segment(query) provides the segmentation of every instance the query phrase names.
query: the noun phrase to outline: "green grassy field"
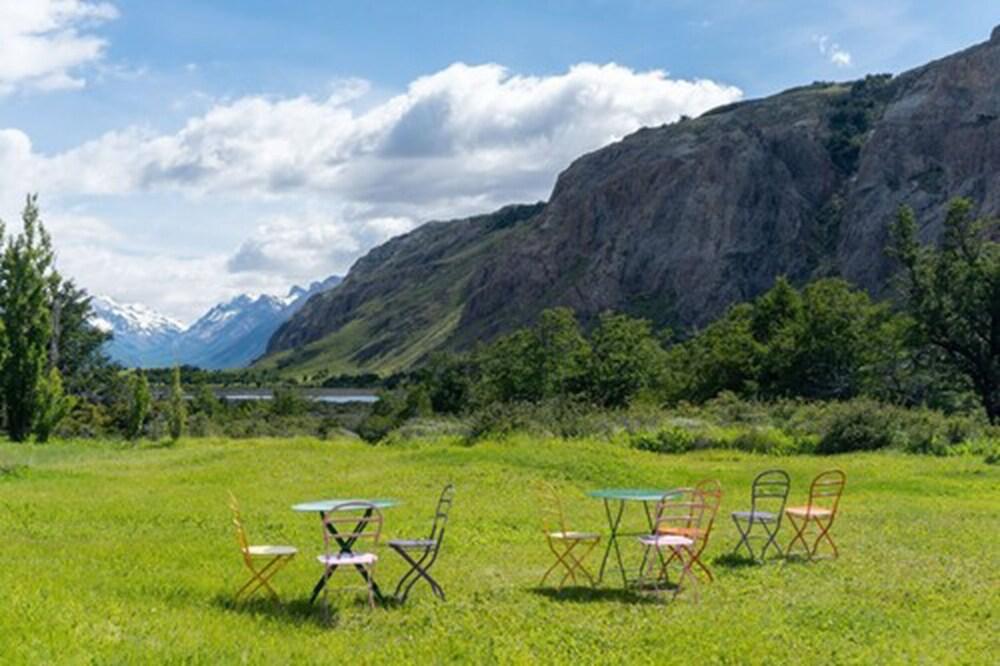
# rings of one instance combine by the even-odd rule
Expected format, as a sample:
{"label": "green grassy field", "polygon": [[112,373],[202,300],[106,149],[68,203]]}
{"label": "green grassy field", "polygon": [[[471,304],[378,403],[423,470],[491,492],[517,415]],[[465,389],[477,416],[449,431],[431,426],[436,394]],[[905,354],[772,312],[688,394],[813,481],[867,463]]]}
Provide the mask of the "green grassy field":
{"label": "green grassy field", "polygon": [[[374,448],[357,442],[189,440],[175,446],[128,449],[104,442],[0,447],[0,661],[7,663],[225,662],[292,663],[469,661],[473,662],[804,663],[989,663],[1000,651],[1000,469],[973,457],[943,459],[895,454],[770,458],[726,451],[669,456],[633,451],[605,442],[515,439],[467,447],[439,442]],[[732,549],[736,534],[727,513],[744,507],[753,473],[778,464],[793,476],[793,499],[802,500],[812,474],[835,465],[847,470],[849,481],[836,534],[842,558],[811,564],[713,565],[718,580],[702,588],[701,599],[656,603],[621,592],[612,578],[595,591],[573,590],[559,594],[535,587],[550,561],[538,524],[537,481],[556,482],[579,529],[605,529],[602,506],[583,494],[595,487],[683,485],[703,477],[719,477],[727,493],[708,561]],[[385,512],[388,535],[412,535],[426,531],[438,490],[449,480],[458,487],[449,533],[436,571],[450,598],[443,604],[419,586],[407,606],[368,610],[354,592],[330,596],[336,604],[333,627],[306,600],[320,569],[314,558],[322,546],[319,520],[289,510],[294,502],[334,496],[391,496],[403,503]],[[276,581],[283,600],[236,607],[227,601],[244,577],[225,502],[229,488],[240,498],[253,541],[291,542],[303,552]],[[385,549],[378,578],[387,586],[402,572],[401,562]]]}

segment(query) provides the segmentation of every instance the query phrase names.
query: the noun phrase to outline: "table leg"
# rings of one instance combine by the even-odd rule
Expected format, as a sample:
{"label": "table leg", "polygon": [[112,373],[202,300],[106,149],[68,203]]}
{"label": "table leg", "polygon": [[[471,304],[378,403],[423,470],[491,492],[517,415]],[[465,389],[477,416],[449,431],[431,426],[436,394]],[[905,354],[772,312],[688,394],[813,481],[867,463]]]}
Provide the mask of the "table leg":
{"label": "table leg", "polygon": [[608,541],[602,561],[598,577],[598,583],[602,583],[606,567],[612,548],[615,551],[618,564],[625,586],[627,586],[627,577],[625,571],[623,560],[618,542],[618,532],[623,515],[625,505],[625,501],[619,501],[618,513],[613,517],[608,498],[604,500],[604,506],[607,518],[609,523],[610,533]]}

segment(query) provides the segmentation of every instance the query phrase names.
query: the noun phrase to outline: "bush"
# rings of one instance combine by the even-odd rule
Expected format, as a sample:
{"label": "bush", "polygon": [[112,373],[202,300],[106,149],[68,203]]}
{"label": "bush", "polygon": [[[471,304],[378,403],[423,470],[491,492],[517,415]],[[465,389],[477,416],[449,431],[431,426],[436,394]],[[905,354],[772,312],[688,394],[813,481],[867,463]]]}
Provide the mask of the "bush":
{"label": "bush", "polygon": [[764,427],[754,427],[745,431],[735,438],[732,445],[737,449],[748,452],[775,455],[787,455],[800,452],[798,443],[794,438],[777,428],[766,426]]}
{"label": "bush", "polygon": [[682,427],[672,426],[653,433],[644,433],[633,436],[631,444],[635,449],[659,453],[676,454],[688,452],[696,448],[697,438],[693,432]]}
{"label": "bush", "polygon": [[871,401],[857,401],[852,403],[845,403],[839,413],[834,416],[828,428],[818,443],[817,452],[823,454],[832,454],[859,451],[868,451],[887,448],[899,443],[900,439],[898,419],[894,409]]}

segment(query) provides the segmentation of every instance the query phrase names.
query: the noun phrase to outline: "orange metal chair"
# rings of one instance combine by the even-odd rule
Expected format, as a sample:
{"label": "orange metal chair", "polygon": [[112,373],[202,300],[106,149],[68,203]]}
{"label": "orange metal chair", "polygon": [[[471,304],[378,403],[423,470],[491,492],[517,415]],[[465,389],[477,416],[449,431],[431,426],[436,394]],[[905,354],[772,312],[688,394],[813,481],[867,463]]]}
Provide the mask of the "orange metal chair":
{"label": "orange metal chair", "polygon": [[[832,548],[832,558],[838,557],[838,550],[830,534],[830,530],[837,515],[839,504],[846,482],[846,474],[840,470],[831,470],[819,474],[811,483],[808,505],[786,508],[785,513],[796,532],[786,550],[786,557],[792,556],[796,544],[801,544],[801,549],[807,560],[817,559],[820,546],[824,541]],[[810,548],[806,540],[807,534],[814,527],[815,538]]]}
{"label": "orange metal chair", "polygon": [[[596,533],[573,531],[568,528],[562,503],[554,488],[545,483],[541,492],[542,499],[543,529],[550,550],[556,558],[556,562],[545,572],[540,584],[544,586],[547,579],[560,566],[566,570],[556,589],[561,589],[569,579],[575,586],[578,582],[575,573],[581,573],[589,582],[591,586],[595,586],[595,579],[582,563],[600,542],[601,536]],[[574,552],[579,546],[582,551]]]}
{"label": "orange metal chair", "polygon": [[235,593],[235,601],[239,602],[241,598],[248,599],[259,590],[264,589],[277,601],[279,596],[269,582],[277,573],[282,568],[296,556],[297,548],[285,545],[250,545],[242,520],[239,505],[234,495],[229,493],[231,510],[233,515],[232,521],[236,529],[237,539],[245,565],[251,572],[251,578]]}
{"label": "orange metal chair", "polygon": [[[693,570],[696,565],[704,566],[699,559],[711,529],[711,524],[718,506],[714,501],[712,495],[687,489],[683,494],[673,490],[664,496],[657,506],[653,534],[639,537],[640,543],[646,548],[640,573],[639,585],[651,584],[655,594],[661,597],[663,590],[662,584],[669,583],[668,567],[676,560],[682,569],[673,593],[675,598],[690,583],[697,601],[698,597],[698,580]],[[650,556],[655,551],[655,557]]]}
{"label": "orange metal chair", "polygon": [[[710,581],[714,581],[714,576],[701,557],[708,544],[714,526],[714,522],[721,504],[723,494],[721,484],[718,480],[702,480],[693,488],[679,489],[690,497],[689,502],[696,502],[704,508],[703,515],[691,516],[691,524],[686,525],[680,520],[670,521],[661,526],[657,527],[657,534],[670,534],[688,537],[694,542],[693,549],[693,563],[699,567],[708,577]],[[666,564],[679,556],[675,551]]]}

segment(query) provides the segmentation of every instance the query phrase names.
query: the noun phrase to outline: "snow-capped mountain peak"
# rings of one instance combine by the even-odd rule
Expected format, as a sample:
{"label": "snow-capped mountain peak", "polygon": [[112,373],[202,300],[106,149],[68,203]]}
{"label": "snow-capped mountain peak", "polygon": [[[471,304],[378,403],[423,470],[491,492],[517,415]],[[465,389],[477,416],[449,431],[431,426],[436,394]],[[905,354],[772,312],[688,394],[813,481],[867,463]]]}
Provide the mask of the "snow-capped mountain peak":
{"label": "snow-capped mountain peak", "polygon": [[127,331],[140,335],[151,336],[170,332],[179,333],[184,330],[185,326],[176,320],[140,304],[123,304],[107,296],[96,296],[91,301],[94,314],[92,318],[92,323],[101,330],[118,332]]}
{"label": "snow-capped mountain peak", "polygon": [[213,307],[188,327],[145,306],[124,304],[104,296],[94,298],[92,324],[100,329],[113,334],[107,350],[112,359],[131,367],[160,367],[178,364],[196,365],[205,368],[233,368],[246,366],[263,353],[272,334],[313,294],[334,287],[341,279],[336,276],[311,284],[308,288],[292,287],[286,296],[260,295],[255,297],[244,294]]}

